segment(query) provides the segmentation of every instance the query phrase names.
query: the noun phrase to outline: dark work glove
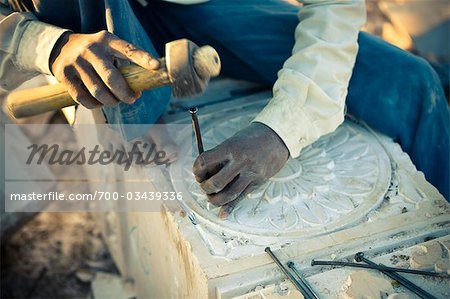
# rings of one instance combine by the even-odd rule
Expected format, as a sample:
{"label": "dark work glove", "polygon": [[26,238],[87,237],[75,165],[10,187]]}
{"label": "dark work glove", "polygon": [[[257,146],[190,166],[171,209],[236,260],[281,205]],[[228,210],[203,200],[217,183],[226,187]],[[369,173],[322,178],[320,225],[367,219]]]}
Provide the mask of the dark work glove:
{"label": "dark work glove", "polygon": [[210,202],[218,206],[222,206],[219,213],[219,217],[223,219],[227,218],[239,201],[248,193],[253,190],[278,172],[284,165],[287,161],[289,156],[289,151],[283,142],[275,132],[267,126],[261,123],[253,123],[216,147],[201,154],[195,161],[193,167],[193,171],[197,181],[201,184],[201,187],[206,193]]}
{"label": "dark work glove", "polygon": [[106,31],[102,31],[94,34],[78,34],[67,32],[62,35],[53,48],[49,63],[52,72],[58,81],[65,85],[69,93],[74,100],[89,109],[105,106],[112,106],[122,102],[131,104],[140,96],[140,92],[134,92],[129,86],[122,74],[116,67],[114,63],[118,61],[128,61],[150,70],[156,70],[159,66],[159,61],[146,52]]}

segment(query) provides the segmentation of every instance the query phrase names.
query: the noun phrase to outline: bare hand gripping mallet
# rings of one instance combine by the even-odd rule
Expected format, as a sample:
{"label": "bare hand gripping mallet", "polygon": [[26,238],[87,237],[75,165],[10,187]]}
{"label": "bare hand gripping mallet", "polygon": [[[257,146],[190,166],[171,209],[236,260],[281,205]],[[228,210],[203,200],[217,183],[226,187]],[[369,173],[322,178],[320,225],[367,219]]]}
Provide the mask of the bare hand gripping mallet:
{"label": "bare hand gripping mallet", "polygon": [[[172,85],[172,92],[175,97],[187,97],[196,95],[204,91],[210,78],[218,76],[221,66],[220,59],[215,49],[210,46],[199,47],[189,40],[184,39],[166,43],[166,58],[161,60],[161,65],[159,69],[153,71],[134,65],[127,66],[120,69],[126,81],[134,91],[139,91],[156,88],[167,85]],[[10,93],[7,98],[7,106],[10,114],[16,118],[31,116],[77,104],[70,96],[62,83],[18,91]]]}

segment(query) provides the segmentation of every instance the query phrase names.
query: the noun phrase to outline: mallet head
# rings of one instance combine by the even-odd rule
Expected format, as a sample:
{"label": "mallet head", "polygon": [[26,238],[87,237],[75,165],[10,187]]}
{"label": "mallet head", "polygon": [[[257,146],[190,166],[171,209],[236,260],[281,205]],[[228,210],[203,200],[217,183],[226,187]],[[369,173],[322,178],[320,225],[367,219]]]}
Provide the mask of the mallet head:
{"label": "mallet head", "polygon": [[172,93],[174,97],[190,97],[202,93],[205,89],[211,77],[215,77],[219,75],[221,66],[220,59],[216,51],[210,46],[199,47],[194,43],[186,39],[182,39],[166,44],[166,64],[167,70],[172,87]]}

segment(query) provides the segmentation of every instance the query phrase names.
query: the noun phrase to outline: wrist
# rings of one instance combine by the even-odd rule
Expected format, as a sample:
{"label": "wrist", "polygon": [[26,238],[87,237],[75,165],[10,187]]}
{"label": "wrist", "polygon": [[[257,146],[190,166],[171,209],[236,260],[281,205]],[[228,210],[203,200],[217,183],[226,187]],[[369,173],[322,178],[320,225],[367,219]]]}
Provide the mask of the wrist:
{"label": "wrist", "polygon": [[60,54],[63,48],[67,43],[72,32],[67,31],[62,34],[58,39],[54,45],[49,58],[49,68],[52,74],[54,74],[53,66],[56,59]]}
{"label": "wrist", "polygon": [[281,154],[284,158],[285,156],[285,161],[287,161],[289,157],[289,149],[279,135],[270,127],[263,123],[255,121],[250,124],[250,126],[254,126],[260,128],[267,139],[267,140],[271,140],[272,143],[277,144],[276,148],[280,155]]}

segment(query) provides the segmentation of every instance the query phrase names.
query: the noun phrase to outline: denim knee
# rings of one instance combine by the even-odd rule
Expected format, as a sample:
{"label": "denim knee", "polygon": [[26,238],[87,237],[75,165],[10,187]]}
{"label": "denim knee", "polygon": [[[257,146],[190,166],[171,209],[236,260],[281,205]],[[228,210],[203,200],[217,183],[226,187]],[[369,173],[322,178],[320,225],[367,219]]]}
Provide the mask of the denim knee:
{"label": "denim knee", "polygon": [[428,90],[431,88],[441,88],[441,82],[438,75],[429,62],[423,58],[411,55],[408,63],[407,72],[404,73],[405,78],[403,79],[409,82],[423,90]]}

